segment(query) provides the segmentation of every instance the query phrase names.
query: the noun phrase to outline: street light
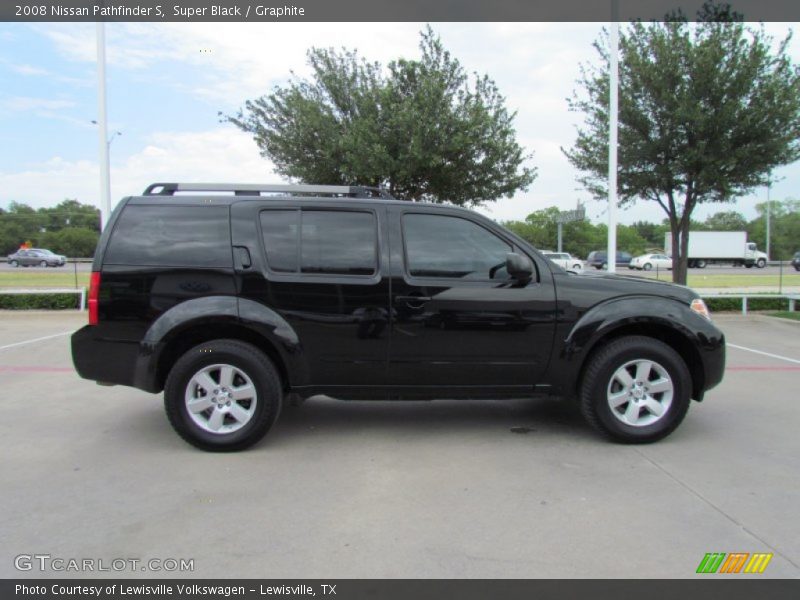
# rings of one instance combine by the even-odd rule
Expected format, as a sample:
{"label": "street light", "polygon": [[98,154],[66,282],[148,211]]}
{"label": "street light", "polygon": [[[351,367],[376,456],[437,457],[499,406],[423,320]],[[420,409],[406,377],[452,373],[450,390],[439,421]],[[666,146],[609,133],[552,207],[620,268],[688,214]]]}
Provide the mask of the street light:
{"label": "street light", "polygon": [[[110,152],[110,147],[115,137],[119,136],[123,136],[121,131],[114,131],[111,135],[106,141],[107,148]],[[91,123],[96,125],[98,124],[96,120],[92,120]]]}
{"label": "street light", "polygon": [[771,202],[770,197],[771,185],[776,182],[783,180],[785,178],[773,178],[771,172],[767,180],[767,192],[766,215],[766,247],[767,261],[771,260],[770,248],[771,232]]}

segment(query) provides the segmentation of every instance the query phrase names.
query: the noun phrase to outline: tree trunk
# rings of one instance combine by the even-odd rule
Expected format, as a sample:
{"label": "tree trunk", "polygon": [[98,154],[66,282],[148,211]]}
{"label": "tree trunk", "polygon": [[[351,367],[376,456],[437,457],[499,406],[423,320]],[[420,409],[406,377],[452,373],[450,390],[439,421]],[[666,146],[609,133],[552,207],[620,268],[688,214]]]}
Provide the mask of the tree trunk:
{"label": "tree trunk", "polygon": [[680,226],[676,219],[671,222],[672,274],[673,282],[683,284],[686,279],[686,264],[685,259],[682,263],[682,257],[680,237]]}
{"label": "tree trunk", "polygon": [[678,231],[680,238],[679,246],[673,246],[679,248],[678,262],[676,269],[674,261],[673,264],[674,273],[673,276],[673,282],[683,285],[687,285],[688,273],[688,248],[690,221],[689,219],[682,219],[679,224]]}

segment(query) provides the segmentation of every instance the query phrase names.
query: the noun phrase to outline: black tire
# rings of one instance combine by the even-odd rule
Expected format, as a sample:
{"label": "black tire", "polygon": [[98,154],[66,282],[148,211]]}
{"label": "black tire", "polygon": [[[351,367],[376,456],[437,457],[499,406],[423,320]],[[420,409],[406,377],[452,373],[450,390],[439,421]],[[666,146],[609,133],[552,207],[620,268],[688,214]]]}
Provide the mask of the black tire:
{"label": "black tire", "polygon": [[[615,441],[625,443],[649,443],[664,438],[677,428],[687,413],[691,399],[691,375],[683,359],[671,347],[656,339],[643,336],[627,336],[613,341],[596,351],[590,359],[581,383],[579,395],[582,414],[589,424],[599,432]],[[607,396],[615,373],[625,365],[636,360],[652,361],[665,370],[671,380],[673,396],[671,402],[663,415],[652,423],[636,426],[625,423],[614,415]],[[644,417],[654,413],[647,412]]]}
{"label": "black tire", "polygon": [[644,269],[642,270],[648,271],[652,270],[652,264],[650,263],[645,263],[642,268]]}
{"label": "black tire", "polygon": [[707,264],[708,263],[704,260],[700,260],[696,262],[696,264],[697,268],[701,268],[702,269],[706,268]]}
{"label": "black tire", "polygon": [[19,264],[17,260],[11,260],[9,263],[10,266],[14,268],[18,268],[19,266]]}
{"label": "black tire", "polygon": [[756,264],[757,268],[762,269],[766,267],[766,260],[762,258],[763,259],[759,259]]}
{"label": "black tire", "polygon": [[745,267],[749,269],[753,268],[753,263],[747,263],[746,262]]}
{"label": "black tire", "polygon": [[[279,415],[283,399],[281,381],[276,369],[268,357],[254,346],[237,340],[221,339],[198,345],[185,353],[173,366],[166,381],[164,399],[167,416],[173,428],[187,442],[201,449],[209,451],[235,451],[242,450],[258,442],[268,431]],[[215,433],[204,429],[193,420],[186,406],[185,395],[191,380],[200,369],[217,364],[230,365],[249,376],[256,393],[256,406],[250,419],[240,428],[230,433]]]}
{"label": "black tire", "polygon": [[600,269],[603,270],[607,270],[608,266],[609,265],[605,262],[601,265]]}

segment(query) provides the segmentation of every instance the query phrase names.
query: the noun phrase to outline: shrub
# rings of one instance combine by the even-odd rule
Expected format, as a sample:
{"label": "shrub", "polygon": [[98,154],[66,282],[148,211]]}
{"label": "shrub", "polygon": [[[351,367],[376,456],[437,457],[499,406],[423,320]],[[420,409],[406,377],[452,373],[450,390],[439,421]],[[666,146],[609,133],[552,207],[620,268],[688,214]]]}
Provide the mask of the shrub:
{"label": "shrub", "polygon": [[42,309],[55,310],[74,309],[79,308],[80,296],[77,294],[4,294],[0,291],[0,309],[13,310],[23,310]]}

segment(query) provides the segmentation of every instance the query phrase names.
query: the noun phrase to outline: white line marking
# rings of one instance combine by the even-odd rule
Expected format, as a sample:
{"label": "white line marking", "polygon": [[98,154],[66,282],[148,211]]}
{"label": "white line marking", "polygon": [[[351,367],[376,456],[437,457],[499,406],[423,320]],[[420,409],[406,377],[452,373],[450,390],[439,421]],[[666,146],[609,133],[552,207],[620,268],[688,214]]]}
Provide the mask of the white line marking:
{"label": "white line marking", "polygon": [[0,346],[0,350],[3,350],[15,347],[46,340],[66,335],[69,335],[73,333],[73,331],[67,331],[60,333],[51,335],[15,343],[2,346]]}
{"label": "white line marking", "polygon": [[762,351],[749,348],[733,344],[728,343],[727,346],[741,350],[747,351],[762,355],[769,357],[774,358],[796,364],[800,364],[800,360],[798,360]]}

